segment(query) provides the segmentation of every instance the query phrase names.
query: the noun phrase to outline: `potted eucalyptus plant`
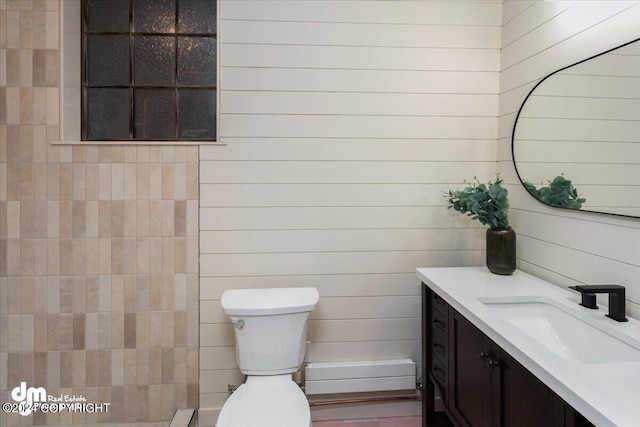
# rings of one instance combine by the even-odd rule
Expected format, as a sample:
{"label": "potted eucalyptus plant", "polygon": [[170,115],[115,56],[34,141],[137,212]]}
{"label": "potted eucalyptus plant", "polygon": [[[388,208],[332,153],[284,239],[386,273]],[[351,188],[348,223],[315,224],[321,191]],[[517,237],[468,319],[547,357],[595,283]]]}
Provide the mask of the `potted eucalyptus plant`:
{"label": "potted eucalyptus plant", "polygon": [[488,269],[495,274],[508,275],[515,271],[516,239],[515,231],[508,225],[508,212],[509,208],[508,197],[508,190],[501,186],[503,181],[497,173],[495,182],[482,183],[476,178],[474,183],[464,182],[470,185],[461,189],[444,192],[449,204],[448,208],[467,215],[483,224],[488,226],[486,237],[486,261]]}

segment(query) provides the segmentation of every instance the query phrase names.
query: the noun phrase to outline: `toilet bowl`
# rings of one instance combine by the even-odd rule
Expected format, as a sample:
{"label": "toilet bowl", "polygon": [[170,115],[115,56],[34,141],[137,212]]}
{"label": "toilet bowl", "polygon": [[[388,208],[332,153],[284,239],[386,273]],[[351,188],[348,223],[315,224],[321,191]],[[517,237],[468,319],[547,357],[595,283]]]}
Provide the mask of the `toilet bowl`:
{"label": "toilet bowl", "polygon": [[223,407],[215,427],[312,427],[309,405],[305,395],[297,384],[292,381],[291,375],[280,375],[282,376],[248,377],[246,382],[238,387],[235,392],[231,395]]}
{"label": "toilet bowl", "polygon": [[236,359],[241,372],[247,376],[245,383],[239,386],[227,400],[221,410],[215,427],[311,427],[309,404],[303,391],[292,379],[292,374],[300,368],[305,355],[307,322],[310,313],[318,304],[319,296],[316,288],[300,288],[244,289],[226,291],[221,298],[222,309],[229,316],[234,327],[236,346]]}

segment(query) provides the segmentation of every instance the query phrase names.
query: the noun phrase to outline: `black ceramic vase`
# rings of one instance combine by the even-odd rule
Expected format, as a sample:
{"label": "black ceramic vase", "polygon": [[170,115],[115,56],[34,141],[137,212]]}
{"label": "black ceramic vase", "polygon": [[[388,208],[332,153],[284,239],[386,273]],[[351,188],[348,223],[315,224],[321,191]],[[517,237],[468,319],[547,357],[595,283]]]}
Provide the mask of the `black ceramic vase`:
{"label": "black ceramic vase", "polygon": [[516,232],[510,227],[505,229],[489,228],[486,234],[486,263],[489,270],[493,273],[503,275],[510,275],[516,270]]}

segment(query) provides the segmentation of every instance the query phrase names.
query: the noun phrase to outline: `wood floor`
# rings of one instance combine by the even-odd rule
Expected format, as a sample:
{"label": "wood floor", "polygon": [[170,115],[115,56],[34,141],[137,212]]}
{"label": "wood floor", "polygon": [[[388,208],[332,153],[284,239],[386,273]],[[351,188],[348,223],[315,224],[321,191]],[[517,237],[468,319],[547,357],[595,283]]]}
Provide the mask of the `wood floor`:
{"label": "wood floor", "polygon": [[[418,416],[416,417],[382,418],[376,419],[349,420],[327,421],[318,421],[313,423],[313,427],[422,427],[422,418]],[[452,425],[444,413],[437,413],[433,421],[432,427],[451,427]]]}

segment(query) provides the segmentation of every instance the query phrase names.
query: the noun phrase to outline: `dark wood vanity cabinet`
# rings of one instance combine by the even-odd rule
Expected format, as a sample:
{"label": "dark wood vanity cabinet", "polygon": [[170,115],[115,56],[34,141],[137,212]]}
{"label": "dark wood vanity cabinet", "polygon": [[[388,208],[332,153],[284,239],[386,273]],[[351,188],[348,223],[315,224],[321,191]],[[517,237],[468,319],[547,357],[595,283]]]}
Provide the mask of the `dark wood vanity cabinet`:
{"label": "dark wood vanity cabinet", "polygon": [[472,323],[450,306],[427,286],[423,286],[423,370],[428,378],[424,381],[423,412],[423,427],[430,426],[434,411],[434,393],[437,388],[450,421],[458,427],[585,427],[591,425],[550,389],[512,357],[493,342]]}
{"label": "dark wood vanity cabinet", "polygon": [[452,341],[450,365],[451,383],[449,398],[444,403],[458,422],[464,427],[492,427],[491,416],[493,411],[492,390],[492,380],[496,369],[489,366],[491,357],[495,357],[490,340],[473,325],[456,311],[451,310],[451,336]]}

